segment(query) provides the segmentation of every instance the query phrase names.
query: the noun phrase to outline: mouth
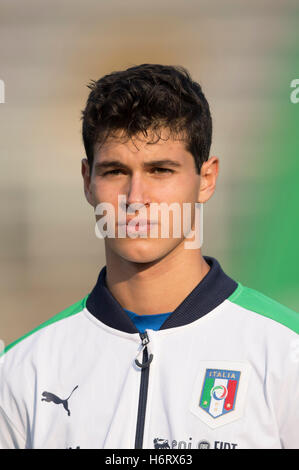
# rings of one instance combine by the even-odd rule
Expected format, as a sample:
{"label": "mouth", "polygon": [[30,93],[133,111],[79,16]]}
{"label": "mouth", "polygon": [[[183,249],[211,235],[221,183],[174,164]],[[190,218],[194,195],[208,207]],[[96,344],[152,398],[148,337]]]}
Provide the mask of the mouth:
{"label": "mouth", "polygon": [[153,227],[157,226],[158,222],[155,221],[141,220],[135,223],[130,224],[130,220],[127,220],[126,223],[120,224],[117,225],[120,227],[125,227],[126,229],[126,234],[139,234],[148,233]]}

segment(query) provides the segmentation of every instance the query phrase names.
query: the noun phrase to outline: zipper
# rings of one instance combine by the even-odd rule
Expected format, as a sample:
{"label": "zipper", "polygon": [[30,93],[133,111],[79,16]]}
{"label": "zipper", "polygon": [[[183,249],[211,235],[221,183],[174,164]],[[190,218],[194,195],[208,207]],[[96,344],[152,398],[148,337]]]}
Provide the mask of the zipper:
{"label": "zipper", "polygon": [[[148,354],[147,346],[150,341],[148,337],[147,332],[144,333],[140,333],[140,337],[142,341],[142,350],[138,355],[135,360],[135,364],[141,368],[141,374],[140,385],[139,398],[137,419],[135,441],[135,449],[142,449],[143,443],[146,408],[148,391],[149,375],[150,364],[153,359],[153,354]],[[141,353],[142,352],[142,363],[139,362],[138,357]]]}

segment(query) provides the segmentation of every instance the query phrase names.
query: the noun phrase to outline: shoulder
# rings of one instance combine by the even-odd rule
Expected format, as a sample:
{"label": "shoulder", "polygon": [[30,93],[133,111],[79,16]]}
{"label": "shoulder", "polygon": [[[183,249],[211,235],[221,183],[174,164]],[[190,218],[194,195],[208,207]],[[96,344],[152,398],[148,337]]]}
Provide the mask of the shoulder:
{"label": "shoulder", "polygon": [[8,345],[4,349],[2,353],[0,353],[0,359],[7,355],[8,352],[12,351],[16,351],[25,348],[30,344],[31,345],[41,336],[47,335],[49,331],[49,326],[54,325],[54,324],[62,327],[66,324],[63,321],[78,314],[84,310],[88,296],[88,295],[78,301],[67,308],[61,311],[24,335]]}
{"label": "shoulder", "polygon": [[299,333],[299,313],[287,307],[286,306],[256,290],[238,283],[237,289],[229,296],[227,300],[242,308],[259,315],[264,318],[267,318],[278,324],[283,325],[297,334]]}

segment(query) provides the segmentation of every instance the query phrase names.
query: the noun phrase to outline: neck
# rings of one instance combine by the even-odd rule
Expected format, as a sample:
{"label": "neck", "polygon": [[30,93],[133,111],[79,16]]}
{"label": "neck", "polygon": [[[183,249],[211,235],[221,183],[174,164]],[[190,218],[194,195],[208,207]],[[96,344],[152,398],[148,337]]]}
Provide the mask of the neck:
{"label": "neck", "polygon": [[186,250],[179,246],[166,256],[156,261],[148,263],[138,263],[129,261],[117,255],[112,251],[106,249],[107,272],[106,277],[107,286],[114,297],[122,307],[141,315],[159,314],[173,311],[190,293],[198,284],[208,272],[210,268],[208,264],[204,259],[200,249],[194,250]]}

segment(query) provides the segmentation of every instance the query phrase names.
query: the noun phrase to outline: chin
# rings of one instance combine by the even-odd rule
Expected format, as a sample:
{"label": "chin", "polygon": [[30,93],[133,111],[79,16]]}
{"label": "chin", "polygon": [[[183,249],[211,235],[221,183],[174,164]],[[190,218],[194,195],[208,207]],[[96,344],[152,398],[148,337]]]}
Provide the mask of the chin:
{"label": "chin", "polygon": [[152,240],[144,239],[138,238],[140,239],[133,239],[127,240],[127,239],[115,241],[110,247],[113,252],[118,256],[128,261],[135,263],[150,263],[158,261],[163,258],[175,248],[178,244],[178,240],[164,240],[158,239],[154,241]]}

